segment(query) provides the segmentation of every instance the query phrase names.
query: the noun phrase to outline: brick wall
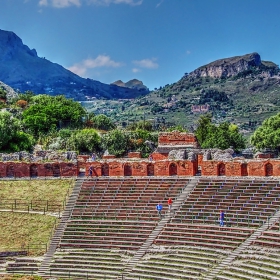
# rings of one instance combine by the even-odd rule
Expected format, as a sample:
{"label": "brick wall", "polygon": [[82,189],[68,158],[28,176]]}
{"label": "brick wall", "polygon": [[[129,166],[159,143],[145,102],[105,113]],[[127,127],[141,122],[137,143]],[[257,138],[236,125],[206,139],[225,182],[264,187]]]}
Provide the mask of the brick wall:
{"label": "brick wall", "polygon": [[[149,161],[145,159],[137,161],[127,160],[115,160],[111,161],[104,161],[84,162],[86,172],[86,176],[89,176],[89,169],[92,165],[92,176],[171,176],[175,175],[180,176],[196,176],[198,169],[198,161],[182,160],[157,160]],[[207,161],[201,161],[201,176],[207,176],[280,176],[280,159],[258,159],[245,161],[240,159],[225,162],[209,160]],[[72,162],[51,162],[45,163],[9,162],[0,162],[0,177],[20,177],[61,176],[78,176],[79,165]]]}
{"label": "brick wall", "polygon": [[168,158],[168,153],[160,153],[154,152],[153,154],[152,152],[152,157],[154,161],[156,161],[163,160]]}
{"label": "brick wall", "polygon": [[140,152],[132,152],[128,153],[128,158],[141,158],[142,157]]}
{"label": "brick wall", "polygon": [[158,139],[158,144],[159,146],[168,145],[175,145],[190,146],[196,148],[198,147],[198,143],[196,138],[194,134],[192,133],[187,133],[175,131],[171,132],[163,132],[159,134]]}
{"label": "brick wall", "polygon": [[56,177],[63,176],[77,176],[77,170],[78,172],[77,164],[73,163],[63,162],[41,163],[14,162],[0,162],[0,177],[31,177],[58,176]]}

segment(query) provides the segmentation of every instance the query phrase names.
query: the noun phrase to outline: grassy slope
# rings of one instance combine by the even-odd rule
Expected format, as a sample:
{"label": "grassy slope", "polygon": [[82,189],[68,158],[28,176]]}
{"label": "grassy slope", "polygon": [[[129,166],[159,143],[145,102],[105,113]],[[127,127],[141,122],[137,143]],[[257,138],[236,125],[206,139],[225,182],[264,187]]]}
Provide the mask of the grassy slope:
{"label": "grassy slope", "polygon": [[[29,247],[31,247],[30,253],[33,255],[40,255],[44,253],[45,247],[49,240],[53,230],[54,226],[57,221],[56,217],[38,214],[4,212],[0,212],[0,226],[1,230],[0,237],[0,251],[11,250],[25,250]],[[6,199],[37,200],[42,199],[53,201],[59,201],[62,205],[68,193],[73,188],[73,181],[69,180],[32,180],[30,181],[0,181],[0,202]],[[43,244],[40,246],[33,246],[36,244]]]}

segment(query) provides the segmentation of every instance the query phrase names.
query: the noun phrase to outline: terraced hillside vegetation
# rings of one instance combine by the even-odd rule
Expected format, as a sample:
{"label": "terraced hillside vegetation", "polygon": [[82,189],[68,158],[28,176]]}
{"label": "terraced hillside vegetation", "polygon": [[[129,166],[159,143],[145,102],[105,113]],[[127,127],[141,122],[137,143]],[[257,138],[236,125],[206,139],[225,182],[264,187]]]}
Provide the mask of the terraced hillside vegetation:
{"label": "terraced hillside vegetation", "polygon": [[[148,120],[152,122],[154,126],[161,126],[182,124],[191,130],[201,113],[205,113],[205,111],[199,111],[192,110],[192,105],[209,105],[209,112],[213,114],[215,122],[228,121],[239,125],[244,133],[250,133],[260,125],[263,120],[279,112],[280,106],[280,101],[279,97],[280,89],[280,71],[278,65],[272,62],[266,61],[261,61],[258,54],[249,54],[244,56],[222,59],[201,67],[190,73],[186,73],[179,81],[155,89],[147,95],[136,99],[118,102],[110,100],[84,104],[88,110],[95,112],[104,112],[108,115],[119,121],[120,124],[126,124],[141,120]],[[219,77],[216,73],[222,73]]]}

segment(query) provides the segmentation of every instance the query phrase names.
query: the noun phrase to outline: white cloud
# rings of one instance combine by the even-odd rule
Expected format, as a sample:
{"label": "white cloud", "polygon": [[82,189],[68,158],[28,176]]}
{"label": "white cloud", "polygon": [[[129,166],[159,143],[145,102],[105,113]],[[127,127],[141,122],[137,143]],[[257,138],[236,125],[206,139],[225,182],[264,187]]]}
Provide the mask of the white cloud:
{"label": "white cloud", "polygon": [[77,7],[81,6],[81,1],[79,0],[40,0],[39,2],[39,6],[51,6],[57,8],[63,8],[68,7],[72,5],[77,6]]}
{"label": "white cloud", "polygon": [[111,56],[104,55],[100,55],[93,59],[86,59],[79,63],[76,63],[67,69],[80,76],[81,76],[85,75],[88,69],[98,68],[103,67],[115,68],[123,66],[122,65],[122,63],[113,61],[110,57]]}
{"label": "white cloud", "polygon": [[145,59],[132,61],[134,62],[132,63],[139,67],[143,68],[154,69],[158,68],[158,63],[156,63],[156,59],[154,58],[150,59]]}
{"label": "white cloud", "polygon": [[141,5],[143,1],[144,0],[87,0],[91,3],[98,5],[105,5],[107,6],[111,4],[127,4],[133,6]]}
{"label": "white cloud", "polygon": [[137,73],[142,71],[141,70],[137,68],[133,68],[132,71],[133,73]]}
{"label": "white cloud", "polygon": [[90,4],[101,5],[109,6],[111,4],[127,4],[133,6],[141,5],[143,1],[144,0],[40,0],[39,2],[39,6],[51,6],[57,8],[63,8],[68,7],[73,5],[78,7],[82,5],[82,1],[84,3]]}
{"label": "white cloud", "polygon": [[161,0],[156,6],[157,9],[164,1],[165,0]]}
{"label": "white cloud", "polygon": [[191,52],[192,51],[188,50],[186,52],[187,55],[191,54]]}

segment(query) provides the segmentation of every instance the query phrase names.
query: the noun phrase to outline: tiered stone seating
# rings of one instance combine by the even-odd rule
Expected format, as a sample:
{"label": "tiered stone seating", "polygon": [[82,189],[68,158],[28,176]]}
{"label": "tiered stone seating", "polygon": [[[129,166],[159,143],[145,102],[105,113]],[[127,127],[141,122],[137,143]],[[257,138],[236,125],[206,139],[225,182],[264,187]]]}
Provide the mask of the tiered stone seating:
{"label": "tiered stone seating", "polygon": [[280,250],[270,248],[265,250],[261,247],[255,246],[254,247],[250,247],[250,249],[242,253],[232,264],[221,271],[216,277],[216,279],[226,280],[239,279],[244,280],[248,279],[252,280],[259,279],[280,279],[279,271],[280,261]]}
{"label": "tiered stone seating", "polygon": [[264,247],[265,248],[279,248],[280,250],[280,224],[278,220],[277,222],[268,228],[268,230],[264,231],[260,237],[254,242],[254,245],[259,245]]}
{"label": "tiered stone seating", "polygon": [[221,259],[227,256],[228,250],[216,250],[208,248],[188,246],[180,247],[164,247],[164,249],[160,246],[153,246],[153,249],[149,250],[129,275],[129,276],[124,279],[163,279],[167,280],[182,279],[203,279],[203,276],[208,273],[208,271],[217,265]]}
{"label": "tiered stone seating", "polygon": [[219,249],[234,249],[248,237],[253,233],[253,230],[246,228],[235,228],[221,227],[214,225],[201,224],[193,223],[195,224],[175,223],[171,222],[166,225],[163,230],[153,243],[159,245],[172,246],[176,245],[181,246],[185,245],[202,246],[214,248]]}
{"label": "tiered stone seating", "polygon": [[57,250],[54,257],[54,261],[52,265],[51,264],[50,276],[54,275],[58,277],[74,279],[80,278],[81,279],[116,279],[122,272],[125,264],[127,260],[131,257],[128,251],[125,254],[118,250],[111,250],[99,248],[85,249],[72,249],[63,249]]}
{"label": "tiered stone seating", "polygon": [[[180,208],[155,239],[152,245],[131,271],[126,269],[126,264],[133,256],[154,230],[160,219],[155,208],[158,201],[164,204],[163,216],[167,213],[167,197],[177,198],[188,181],[187,179],[129,178],[123,178],[98,178],[84,182],[76,203],[50,267],[50,275],[64,278],[85,279],[119,279],[123,273],[126,280],[147,279],[151,280],[186,279],[203,279],[229,254],[249,237],[261,225],[278,210],[278,198],[280,190],[277,181],[270,180],[265,182],[255,180],[217,179],[201,178],[199,183],[188,196]],[[261,270],[257,270],[258,260],[244,255],[219,274],[217,279],[279,279],[265,276],[269,272],[273,274],[278,262]],[[271,237],[279,232],[279,224],[275,223],[261,236],[270,240],[265,245],[261,237],[254,243],[261,248],[272,246]],[[226,222],[224,227],[220,227],[218,223],[220,209],[224,211],[226,216]],[[247,265],[250,269],[248,273],[245,272]],[[272,257],[279,253],[270,253]]]}
{"label": "tiered stone seating", "polygon": [[93,181],[85,182],[82,189],[78,200],[72,214],[73,219],[77,218],[100,219],[107,219],[114,218],[121,219],[152,220],[157,221],[158,219],[157,213],[155,209],[158,202],[165,204],[164,212],[167,208],[166,202],[169,197],[176,197],[187,183],[188,179],[178,179],[166,181],[159,179],[140,179],[136,180],[130,179],[110,179],[109,182],[102,178]]}
{"label": "tiered stone seating", "polygon": [[110,249],[114,248],[126,250],[137,250],[147,238],[153,230],[156,225],[156,222],[145,222],[116,220],[71,220],[68,224],[63,237],[60,243],[60,248],[67,248],[71,247],[78,248],[106,248]]}
{"label": "tiered stone seating", "polygon": [[215,224],[217,224],[219,217],[219,211],[222,210],[226,213],[226,221],[228,225],[235,226],[258,227],[278,210],[279,199],[278,194],[280,191],[280,187],[277,181],[273,181],[273,180],[266,182],[247,180],[242,181],[234,180],[214,180],[200,179],[198,186],[194,189],[181,209],[181,213],[176,216],[177,221],[182,221],[192,223],[201,223],[205,222]]}
{"label": "tiered stone seating", "polygon": [[165,206],[165,211],[167,211],[167,203],[168,197],[176,198],[180,194],[187,183],[188,179],[164,179],[153,178],[145,179],[139,178],[135,179],[127,178],[98,178],[95,180],[88,180],[83,183],[80,193],[59,245],[59,250],[55,253],[55,257],[50,267],[50,273],[55,276],[62,277],[69,276],[69,272],[74,277],[96,277],[93,279],[104,279],[105,274],[107,279],[116,279],[116,275],[121,273],[125,263],[119,255],[129,252],[133,255],[147,239],[156,226],[159,220],[158,214],[155,207],[159,201]]}
{"label": "tiered stone seating", "polygon": [[16,274],[34,274],[36,273],[41,262],[42,258],[38,258],[20,257],[22,258],[17,258],[13,261],[11,261],[7,262],[6,271],[6,272]]}

